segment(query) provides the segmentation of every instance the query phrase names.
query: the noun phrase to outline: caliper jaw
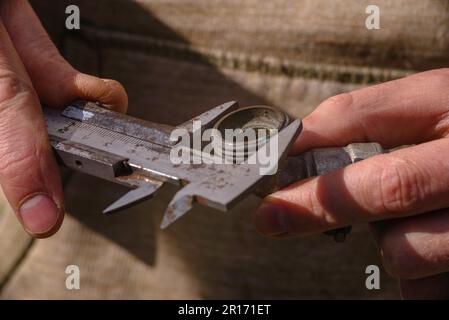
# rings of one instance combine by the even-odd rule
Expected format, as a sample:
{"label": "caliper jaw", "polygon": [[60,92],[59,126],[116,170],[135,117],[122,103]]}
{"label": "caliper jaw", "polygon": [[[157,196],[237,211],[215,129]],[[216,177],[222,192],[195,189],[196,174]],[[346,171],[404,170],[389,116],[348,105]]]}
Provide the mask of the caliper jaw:
{"label": "caliper jaw", "polygon": [[[263,173],[266,168],[263,168],[258,159],[261,159],[261,155],[265,155],[274,150],[276,158],[274,164],[277,168],[278,164],[285,158],[292,143],[299,134],[301,127],[301,120],[295,120],[289,125],[277,134],[277,139],[272,138],[255,153],[250,156],[244,163],[236,164],[227,164],[215,165],[214,170],[217,176],[203,175],[199,181],[191,182],[178,191],[167,207],[161,226],[164,229],[177,220],[190,210],[195,202],[223,211],[227,211],[243,198],[252,193],[261,181],[266,177]],[[275,174],[277,170],[274,170],[271,174]]]}
{"label": "caliper jaw", "polygon": [[135,189],[131,190],[114,202],[103,211],[104,214],[111,214],[125,209],[135,205],[151,198],[162,186],[164,182],[159,180],[132,174],[132,175],[125,177],[118,177],[117,180],[122,181],[128,183],[131,187],[135,187]]}

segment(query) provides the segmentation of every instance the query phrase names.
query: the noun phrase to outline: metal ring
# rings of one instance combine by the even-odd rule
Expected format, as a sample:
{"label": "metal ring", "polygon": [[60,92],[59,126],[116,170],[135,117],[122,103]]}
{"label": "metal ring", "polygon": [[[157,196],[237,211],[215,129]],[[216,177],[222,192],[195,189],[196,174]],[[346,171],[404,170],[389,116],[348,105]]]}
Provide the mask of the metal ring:
{"label": "metal ring", "polygon": [[[215,150],[219,152],[219,156],[224,155],[225,158],[234,162],[238,162],[245,159],[251,154],[256,151],[267,142],[270,136],[286,127],[290,120],[287,114],[270,106],[257,105],[243,108],[234,111],[226,115],[215,124],[213,133]],[[228,142],[226,139],[226,129],[237,130],[242,130],[242,134],[249,129],[256,130],[255,139],[251,140],[244,140],[243,143],[238,143],[233,140]],[[264,135],[259,135],[259,130],[265,130]]]}

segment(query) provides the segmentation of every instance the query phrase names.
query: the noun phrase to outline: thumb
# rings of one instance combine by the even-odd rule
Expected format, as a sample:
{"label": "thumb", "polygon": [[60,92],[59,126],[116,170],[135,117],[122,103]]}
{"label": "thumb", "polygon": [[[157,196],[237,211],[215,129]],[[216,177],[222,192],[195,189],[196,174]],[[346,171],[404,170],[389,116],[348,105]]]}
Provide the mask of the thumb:
{"label": "thumb", "polygon": [[59,172],[48,142],[48,138],[39,102],[24,68],[0,19],[0,183],[7,198],[25,229],[35,237],[45,237],[54,233],[59,227],[63,218],[63,198]]}

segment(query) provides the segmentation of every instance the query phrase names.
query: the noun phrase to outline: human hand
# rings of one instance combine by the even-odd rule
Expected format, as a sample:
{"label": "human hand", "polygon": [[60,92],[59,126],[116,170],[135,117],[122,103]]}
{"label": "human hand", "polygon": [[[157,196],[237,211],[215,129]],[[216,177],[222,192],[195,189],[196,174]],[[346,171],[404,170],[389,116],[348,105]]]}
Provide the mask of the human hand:
{"label": "human hand", "polygon": [[344,146],[353,142],[378,142],[385,148],[416,144],[390,153],[376,156],[323,176],[300,181],[267,197],[256,212],[255,223],[259,231],[270,236],[307,235],[362,222],[370,222],[386,270],[399,279],[404,298],[449,297],[449,260],[449,138],[449,69],[439,69],[418,74],[401,79],[339,95],[325,101],[303,121],[304,128],[293,148],[295,154],[317,147]]}
{"label": "human hand", "polygon": [[105,106],[124,112],[127,107],[127,95],[122,86],[116,81],[106,80],[80,73],[76,70],[61,56],[43,28],[33,10],[26,0],[2,0],[0,4],[0,184],[8,200],[26,231],[36,237],[47,237],[56,232],[62,223],[64,212],[63,194],[58,169],[49,142],[41,108],[40,102],[51,107],[60,107],[76,99],[82,99],[101,102]]}

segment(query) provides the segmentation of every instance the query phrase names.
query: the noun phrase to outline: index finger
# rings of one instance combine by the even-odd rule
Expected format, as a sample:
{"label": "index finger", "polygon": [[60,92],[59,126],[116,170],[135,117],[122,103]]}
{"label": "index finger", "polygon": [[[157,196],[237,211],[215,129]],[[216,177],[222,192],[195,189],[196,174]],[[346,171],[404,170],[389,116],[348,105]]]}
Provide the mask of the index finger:
{"label": "index finger", "polygon": [[430,141],[445,136],[449,129],[449,97],[447,93],[449,88],[449,69],[440,69],[421,73],[397,80],[339,95],[326,100],[313,112],[303,120],[303,130],[293,147],[293,153],[299,153],[312,148],[334,146],[343,146],[355,142],[378,142],[384,147],[388,148]]}

